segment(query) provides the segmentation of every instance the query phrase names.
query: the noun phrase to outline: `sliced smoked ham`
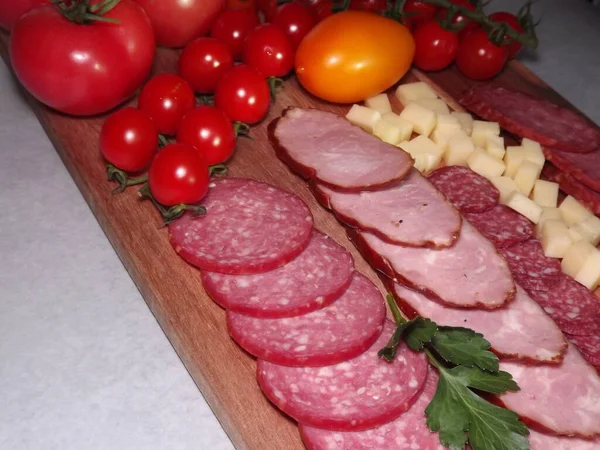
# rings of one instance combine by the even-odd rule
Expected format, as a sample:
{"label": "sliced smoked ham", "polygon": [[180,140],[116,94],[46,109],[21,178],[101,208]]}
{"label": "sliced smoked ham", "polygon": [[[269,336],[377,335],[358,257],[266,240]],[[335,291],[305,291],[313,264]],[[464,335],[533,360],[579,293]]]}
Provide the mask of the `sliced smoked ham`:
{"label": "sliced smoked ham", "polygon": [[594,367],[587,363],[573,344],[569,346],[561,365],[540,365],[534,366],[510,362],[501,362],[500,369],[511,373],[520,388],[518,392],[509,392],[498,397],[505,407],[514,411],[525,421],[555,434],[571,436],[591,437],[600,435],[600,378]]}
{"label": "sliced smoked ham", "polygon": [[413,161],[409,154],[385,142],[353,125],[344,118],[332,113],[313,109],[291,108],[283,116],[269,125],[269,138],[278,155],[289,167],[300,175],[339,190],[362,190],[378,188],[403,178],[413,166]]}
{"label": "sliced smoked ham", "polygon": [[515,299],[504,307],[490,311],[475,309],[458,309],[446,307],[429,299],[417,292],[395,283],[394,292],[402,310],[410,316],[418,315],[431,319],[439,325],[471,328],[482,335],[491,343],[493,351],[503,358],[525,360],[535,362],[558,363],[562,360],[563,354],[566,350],[567,344],[560,330],[550,317],[546,315],[541,307],[527,295],[527,293],[518,285]]}
{"label": "sliced smoked ham", "polygon": [[378,191],[346,192],[337,192],[322,185],[315,186],[313,191],[321,203],[332,210],[340,221],[364,231],[368,231],[389,242],[408,246],[441,248],[452,246],[460,233],[461,217],[459,213],[449,201],[424,177],[416,169],[412,169],[408,176],[392,186]]}
{"label": "sliced smoked ham", "polygon": [[584,439],[573,437],[559,436],[555,436],[538,432],[538,431],[531,429],[528,438],[530,444],[531,450],[600,450],[600,439]]}
{"label": "sliced smoked ham", "polygon": [[373,266],[396,281],[419,291],[433,299],[447,305],[460,308],[475,307],[486,309],[497,308],[512,300],[515,294],[515,286],[508,266],[491,243],[480,234],[471,224],[464,220],[460,236],[453,247],[438,250],[400,246],[387,243],[369,233],[348,230],[349,237]]}

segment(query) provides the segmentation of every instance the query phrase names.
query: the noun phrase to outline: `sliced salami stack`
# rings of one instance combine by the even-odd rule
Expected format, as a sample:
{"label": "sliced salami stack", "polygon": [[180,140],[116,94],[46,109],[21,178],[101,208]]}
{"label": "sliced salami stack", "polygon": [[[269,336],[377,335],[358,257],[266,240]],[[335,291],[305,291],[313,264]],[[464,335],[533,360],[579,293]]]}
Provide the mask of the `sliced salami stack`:
{"label": "sliced salami stack", "polygon": [[600,192],[589,187],[580,182],[567,172],[558,169],[550,164],[546,164],[542,172],[541,177],[546,180],[558,183],[562,191],[574,197],[596,215],[600,215]]}

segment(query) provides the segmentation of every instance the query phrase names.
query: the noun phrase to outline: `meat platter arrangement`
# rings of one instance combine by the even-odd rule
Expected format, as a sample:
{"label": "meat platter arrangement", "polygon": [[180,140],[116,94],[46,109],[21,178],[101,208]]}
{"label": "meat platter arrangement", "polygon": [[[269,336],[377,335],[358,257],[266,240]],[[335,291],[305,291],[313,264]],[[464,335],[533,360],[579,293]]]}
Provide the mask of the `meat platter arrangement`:
{"label": "meat platter arrangement", "polygon": [[[71,108],[42,93],[46,80],[33,82],[19,46],[36,20],[56,14],[54,5],[35,8],[15,22],[10,57],[19,79],[32,95],[53,109],[32,100],[32,106],[167,335],[238,448],[301,449],[600,449],[600,301],[594,291],[600,283],[600,174],[597,170],[600,130],[541,83],[532,83],[519,64],[505,60],[535,40],[529,4],[517,19],[487,16],[477,3],[439,0],[407,3],[395,21],[372,13],[318,8],[295,2],[279,8],[260,5],[263,24],[241,3],[206,19],[212,37],[176,43],[160,29],[160,16],[141,0],[161,46],[186,47],[181,53],[160,48],[154,61],[154,76],[142,88],[138,101],[107,116],[73,117],[104,112],[73,98]],[[337,32],[359,60],[378,51],[386,53],[375,75],[325,67],[315,76],[315,43],[330,51],[340,51]],[[140,13],[128,0],[85,11],[120,21]],[[499,55],[494,67],[481,67],[467,52],[478,42]],[[447,55],[427,53],[425,42],[435,36],[456,44]],[[244,15],[246,41],[232,40],[223,29]],[[210,69],[197,64],[208,47],[222,59]],[[141,133],[134,153],[121,151],[131,143],[119,139],[129,130]],[[63,4],[61,14],[80,25],[77,11]],[[366,43],[352,40],[357,26],[372,37]],[[195,94],[214,94],[207,105],[196,106]],[[111,196],[106,173],[122,193]],[[294,65],[297,77],[280,81]],[[275,59],[264,48],[274,45],[279,53]],[[375,1],[362,8],[381,13]],[[341,72],[350,78],[332,85]],[[269,87],[277,96],[269,104]],[[164,97],[173,108],[163,110]]]}

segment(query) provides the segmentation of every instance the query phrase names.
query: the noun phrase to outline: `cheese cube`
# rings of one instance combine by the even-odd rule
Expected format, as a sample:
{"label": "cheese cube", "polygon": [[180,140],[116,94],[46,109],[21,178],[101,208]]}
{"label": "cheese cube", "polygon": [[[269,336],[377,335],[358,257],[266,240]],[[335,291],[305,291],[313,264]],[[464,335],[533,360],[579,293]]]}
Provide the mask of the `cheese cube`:
{"label": "cheese cube", "polygon": [[507,206],[526,217],[534,223],[538,223],[542,212],[542,208],[530,199],[518,191],[514,191],[507,199],[506,206]]}
{"label": "cheese cube", "polygon": [[396,127],[400,132],[400,141],[409,140],[412,134],[413,130],[413,125],[409,122],[403,119],[398,115],[392,112],[382,115],[382,120],[386,121]]}
{"label": "cheese cube", "polygon": [[567,227],[562,220],[547,220],[542,227],[540,240],[546,257],[562,258],[573,242],[571,238]]}
{"label": "cheese cube", "polygon": [[569,232],[574,243],[577,242],[582,241],[587,242],[589,243],[582,233],[579,227],[579,224],[576,224],[570,227],[569,228]]}
{"label": "cheese cube", "polygon": [[545,207],[557,207],[558,196],[559,190],[559,184],[539,179],[535,181],[532,194],[532,199],[539,205]]}
{"label": "cheese cube", "polygon": [[501,160],[504,158],[505,152],[504,142],[504,138],[499,136],[487,136],[485,148],[488,153],[492,156],[496,158]]}
{"label": "cheese cube", "polygon": [[509,177],[503,176],[499,176],[495,177],[492,177],[488,180],[497,188],[500,193],[499,201],[501,204],[505,204],[508,198],[514,191],[519,191],[513,179]]}
{"label": "cheese cube", "polygon": [[408,153],[415,159],[417,154],[424,153],[430,153],[442,157],[443,151],[430,139],[424,136],[417,136],[414,140],[401,142],[398,146],[402,149]]}
{"label": "cheese cube", "polygon": [[545,162],[545,157],[540,144],[534,141],[527,138],[523,138],[521,145],[524,151],[524,159],[535,163],[541,166],[543,166]]}
{"label": "cheese cube", "polygon": [[353,124],[358,126],[362,128],[367,132],[372,133],[375,123],[381,119],[381,113],[377,111],[371,109],[360,105],[354,104],[346,115],[346,119]]}
{"label": "cheese cube", "polygon": [[587,219],[592,215],[586,208],[573,197],[569,195],[562,202],[558,209],[559,209],[566,224],[570,226],[576,223],[582,222]]}
{"label": "cheese cube", "polygon": [[382,119],[375,123],[373,130],[373,134],[384,142],[395,145],[402,141],[400,129],[396,127],[392,124]]}
{"label": "cheese cube", "polygon": [[436,113],[416,103],[410,102],[400,114],[401,118],[413,124],[413,131],[424,136],[429,136],[436,124]]}
{"label": "cheese cube", "polygon": [[468,136],[462,135],[455,135],[448,140],[445,150],[444,157],[446,164],[450,166],[454,165],[467,166],[467,162],[468,158],[475,149],[472,141]]}
{"label": "cheese cube", "polygon": [[518,146],[508,146],[505,153],[504,160],[506,167],[505,175],[510,177],[514,177],[518,169],[524,160],[524,152],[522,147]]}
{"label": "cheese cube", "polygon": [[471,136],[475,145],[477,146],[484,147],[488,136],[499,136],[500,130],[499,123],[495,122],[479,121],[481,120],[474,120],[473,125]]}
{"label": "cheese cube", "polygon": [[[540,238],[542,229],[545,222],[549,220],[562,220],[562,216],[558,208],[546,207],[542,207],[542,211],[540,217],[536,226],[536,236],[538,239]],[[572,238],[573,238],[572,233],[570,233]],[[575,239],[572,240],[575,242]]]}
{"label": "cheese cube", "polygon": [[369,108],[377,111],[381,113],[382,115],[387,113],[392,112],[391,106],[387,93],[383,93],[365,100],[365,106]]}
{"label": "cheese cube", "polygon": [[514,180],[520,192],[524,194],[525,196],[529,196],[534,186],[535,182],[539,177],[542,169],[542,167],[533,163],[530,161],[523,161],[514,176]]}
{"label": "cheese cube", "polygon": [[487,153],[482,149],[478,149],[476,148],[467,159],[467,164],[472,170],[488,179],[502,175],[505,169],[504,162],[493,157]]}
{"label": "cheese cube", "polygon": [[437,93],[427,84],[423,82],[416,82],[412,83],[408,83],[404,84],[398,86],[395,92],[396,97],[402,105],[406,106],[411,102],[419,99],[428,98],[434,99],[438,98]]}
{"label": "cheese cube", "polygon": [[441,161],[441,154],[432,152],[425,151],[417,154],[414,159],[415,160],[414,167],[418,170],[423,174],[427,174],[432,171],[436,169],[439,165]]}
{"label": "cheese cube", "polygon": [[572,277],[575,277],[582,267],[587,259],[596,248],[591,244],[584,240],[573,243],[565,253],[561,262],[561,268],[564,273]]}
{"label": "cheese cube", "polygon": [[439,146],[442,151],[446,150],[449,140],[455,137],[460,137],[469,138],[466,134],[462,129],[446,131],[437,128],[431,133],[430,138]]}
{"label": "cheese cube", "polygon": [[600,242],[600,219],[596,216],[591,216],[579,223],[572,226],[581,234],[581,235],[585,240],[589,241],[592,245],[597,246]]}
{"label": "cheese cube", "polygon": [[415,102],[426,108],[431,110],[438,114],[443,115],[441,114],[449,115],[450,111],[447,104],[443,100],[439,99],[425,98],[415,100]]}
{"label": "cheese cube", "polygon": [[462,129],[470,136],[472,132],[473,126],[473,120],[472,116],[468,113],[454,111],[450,113],[457,118],[460,124]]}
{"label": "cheese cube", "polygon": [[438,114],[437,119],[435,130],[439,130],[440,132],[444,132],[448,133],[452,132],[457,133],[463,130],[460,124],[458,119],[454,116],[449,114]]}
{"label": "cheese cube", "polygon": [[595,290],[600,283],[600,251],[595,247],[588,256],[580,269],[573,277],[578,282],[591,290]]}

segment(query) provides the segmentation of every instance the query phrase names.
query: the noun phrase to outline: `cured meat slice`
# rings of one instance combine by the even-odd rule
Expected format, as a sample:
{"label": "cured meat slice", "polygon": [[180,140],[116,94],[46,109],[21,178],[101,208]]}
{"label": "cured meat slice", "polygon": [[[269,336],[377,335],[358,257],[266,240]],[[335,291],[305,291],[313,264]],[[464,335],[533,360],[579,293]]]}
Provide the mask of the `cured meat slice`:
{"label": "cured meat slice", "polygon": [[503,205],[498,205],[490,210],[482,213],[465,213],[465,217],[474,227],[494,244],[498,248],[509,247],[526,241],[533,236],[533,228],[531,222],[525,217],[511,209]]}
{"label": "cured meat slice", "polygon": [[530,432],[528,439],[530,444],[531,450],[600,450],[600,440],[596,439],[592,440],[561,436],[555,436],[538,432],[530,428]]}
{"label": "cured meat slice", "polygon": [[596,334],[593,334],[585,336],[569,335],[569,339],[576,345],[578,346],[585,359],[591,364],[600,370],[600,321],[600,317],[596,316]]}
{"label": "cured meat slice", "polygon": [[389,362],[378,358],[377,353],[387,342],[395,330],[394,324],[390,321],[386,321],[383,332],[371,348],[358,357],[338,364],[316,368],[306,367],[289,367],[273,364],[260,359],[258,363],[258,382],[265,395],[280,409],[303,425],[332,430],[345,431],[351,430],[357,431],[375,427],[393,420],[409,409],[417,399],[426,381],[428,366],[425,354],[414,352],[403,344],[394,360]]}
{"label": "cured meat slice", "polygon": [[508,362],[500,362],[500,369],[511,373],[521,390],[515,392],[507,392],[498,398],[505,407],[514,411],[526,422],[559,435],[586,437],[592,437],[600,434],[600,378],[595,369],[584,360],[576,347],[570,344],[561,365],[540,365],[534,366]]}
{"label": "cured meat slice", "polygon": [[452,246],[459,234],[461,226],[461,215],[428,180],[414,169],[406,178],[393,186],[379,191],[364,191],[356,193],[347,193],[337,192],[324,186],[316,186],[314,190],[319,201],[332,210],[341,221],[364,231],[369,231],[386,241],[408,246],[441,248]]}
{"label": "cured meat slice", "polygon": [[494,309],[513,299],[515,292],[515,286],[507,264],[490,242],[486,239],[467,221],[463,221],[461,235],[453,247],[439,250],[406,247],[385,243],[372,234],[348,230],[349,237],[373,266],[396,281],[419,291],[431,298],[447,305],[460,308],[479,307],[486,309]]}
{"label": "cured meat slice", "polygon": [[202,280],[204,288],[214,301],[230,311],[261,318],[275,318],[296,316],[325,307],[335,301],[349,287],[354,269],[352,255],[328,236],[314,229],[309,245],[298,257],[281,267],[265,273],[250,275],[231,275],[202,271]]}
{"label": "cured meat slice", "polygon": [[189,263],[204,270],[230,274],[252,274],[270,271],[287,263],[300,254],[308,245],[312,231],[313,219],[309,208],[299,197],[264,183],[249,179],[235,178],[228,178],[212,181],[209,193],[202,202],[207,210],[206,215],[195,218],[188,214],[169,225],[169,238],[176,252]]}
{"label": "cured meat slice", "polygon": [[552,320],[527,294],[521,287],[517,286],[517,292],[514,300],[505,307],[489,311],[474,309],[460,309],[448,308],[428,299],[417,292],[395,283],[394,289],[395,295],[403,311],[412,316],[418,315],[429,318],[440,325],[462,327],[466,327],[482,334],[490,342],[495,353],[506,358],[548,363],[561,361],[563,353],[566,349],[567,344],[560,330]]}
{"label": "cured meat slice", "polygon": [[532,297],[547,313],[557,324],[563,332],[574,335],[589,336],[600,332],[600,299],[586,288],[566,274],[561,273],[556,276],[557,280],[552,289],[544,291],[531,291]]}
{"label": "cured meat slice", "polygon": [[277,364],[292,366],[317,366],[332,365],[355,357],[368,350],[382,332],[386,311],[383,299],[378,289],[365,277],[355,272],[352,282],[344,294],[336,301],[328,307],[297,317],[277,319],[261,319],[230,312],[226,315],[229,333],[245,350],[261,359]]}
{"label": "cured meat slice", "polygon": [[567,152],[585,153],[595,151],[600,145],[600,131],[586,119],[570,109],[560,107],[551,102],[533,97],[520,92],[489,84],[482,84],[474,87],[462,94],[459,99],[460,103],[479,116],[487,120],[499,122],[501,127],[515,135],[532,139],[545,146],[557,148]]}
{"label": "cured meat slice", "polygon": [[528,291],[543,291],[551,289],[558,282],[561,271],[559,260],[545,256],[540,242],[536,239],[532,238],[525,242],[506,248],[498,249],[507,261],[516,282],[522,286]]}
{"label": "cured meat slice", "polygon": [[413,160],[408,154],[391,145],[385,143],[339,116],[333,113],[311,109],[291,108],[280,118],[269,125],[269,138],[279,158],[300,175],[339,190],[362,190],[378,188],[403,178],[413,166]]}
{"label": "cured meat slice", "polygon": [[418,399],[408,411],[392,421],[373,429],[355,432],[330,431],[307,426],[300,426],[300,432],[304,443],[308,450],[442,450],[446,449],[440,443],[438,434],[430,431],[426,424],[425,409],[431,401],[436,391],[438,376],[434,369],[430,369],[427,378],[423,391]]}
{"label": "cured meat slice", "polygon": [[561,190],[574,197],[595,214],[600,216],[600,192],[597,191],[585,185],[566,172],[558,169],[550,164],[546,164],[542,172],[541,178],[555,182],[559,184]]}
{"label": "cured meat slice", "polygon": [[544,148],[544,153],[547,159],[556,167],[584,185],[596,191],[600,191],[600,151],[584,154],[576,154],[565,152],[550,148]]}
{"label": "cured meat slice", "polygon": [[489,210],[498,204],[499,198],[499,192],[495,186],[489,181],[469,168],[460,166],[447,166],[434,170],[428,177],[431,182],[439,190],[462,212],[480,213]]}

